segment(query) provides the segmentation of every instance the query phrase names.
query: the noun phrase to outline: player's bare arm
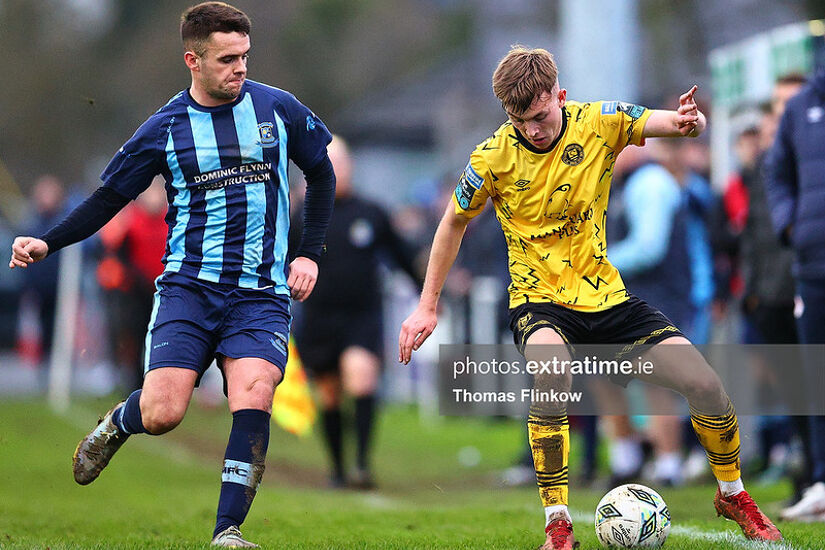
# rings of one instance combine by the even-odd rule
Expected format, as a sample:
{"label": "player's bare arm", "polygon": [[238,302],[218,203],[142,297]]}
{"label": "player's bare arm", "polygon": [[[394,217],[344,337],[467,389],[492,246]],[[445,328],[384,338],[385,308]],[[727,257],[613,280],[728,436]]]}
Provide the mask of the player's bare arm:
{"label": "player's bare arm", "polygon": [[410,362],[412,351],[417,350],[435,329],[437,322],[437,305],[445,279],[456,258],[469,218],[456,213],[452,200],[448,205],[435,233],[420,301],[415,311],[403,322],[399,337],[399,362],[406,364]]}
{"label": "player's bare arm", "polygon": [[308,298],[312,292],[316,283],[319,269],[317,263],[310,258],[302,257],[297,257],[290,263],[289,274],[287,284],[291,291],[291,297],[296,300],[302,302]]}
{"label": "player's bare arm", "polygon": [[44,259],[48,253],[48,245],[43,240],[28,236],[20,236],[15,239],[12,245],[12,253],[9,266],[12,270],[16,267],[26,268],[30,264]]}
{"label": "player's bare arm", "polygon": [[695,85],[689,90],[680,96],[677,110],[654,110],[647,121],[643,130],[643,137],[697,137],[705,130],[707,123],[704,114],[699,111],[695,101],[694,95],[699,87]]}

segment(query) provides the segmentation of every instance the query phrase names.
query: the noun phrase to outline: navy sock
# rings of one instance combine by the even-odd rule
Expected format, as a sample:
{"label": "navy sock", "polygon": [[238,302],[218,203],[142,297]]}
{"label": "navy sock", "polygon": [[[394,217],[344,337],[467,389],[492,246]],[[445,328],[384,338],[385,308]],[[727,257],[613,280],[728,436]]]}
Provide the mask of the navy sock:
{"label": "navy sock", "polygon": [[260,410],[246,409],[233,412],[233,423],[226,451],[222,474],[222,482],[214,536],[231,526],[240,526],[245,519],[262,477],[269,438],[269,426],[270,414]]}
{"label": "navy sock", "polygon": [[121,430],[127,434],[147,433],[142,421],[140,406],[140,397],[142,390],[138,389],[131,394],[127,399],[125,404],[113,414],[113,421]]}

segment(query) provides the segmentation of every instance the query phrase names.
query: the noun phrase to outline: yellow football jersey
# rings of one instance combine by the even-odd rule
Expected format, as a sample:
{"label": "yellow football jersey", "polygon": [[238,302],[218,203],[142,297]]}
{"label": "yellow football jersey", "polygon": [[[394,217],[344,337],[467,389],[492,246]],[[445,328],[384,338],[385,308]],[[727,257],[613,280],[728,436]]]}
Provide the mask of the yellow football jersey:
{"label": "yellow football jersey", "polygon": [[511,308],[527,302],[554,302],[578,311],[600,311],[625,301],[627,293],[617,269],[611,265],[606,256],[605,222],[611,178],[616,157],[626,145],[642,145],[642,131],[651,111],[641,106],[613,101],[582,103],[568,101],[563,109],[562,126],[558,137],[548,151],[537,151],[508,121],[474,150],[452,197],[456,213],[469,217],[478,215],[490,197],[507,241],[511,284],[509,288]]}

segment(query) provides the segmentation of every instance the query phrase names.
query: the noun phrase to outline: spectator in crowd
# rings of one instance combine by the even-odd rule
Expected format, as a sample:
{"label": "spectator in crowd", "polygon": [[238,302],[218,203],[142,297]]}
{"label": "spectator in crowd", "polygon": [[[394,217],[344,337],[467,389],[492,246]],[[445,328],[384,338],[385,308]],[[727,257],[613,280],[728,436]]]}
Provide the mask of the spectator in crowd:
{"label": "spectator in crowd", "polygon": [[[746,223],[748,202],[747,189],[742,180],[742,174],[755,169],[759,153],[759,131],[755,126],[744,130],[737,138],[734,145],[734,151],[739,169],[728,175],[722,195],[717,207],[712,210],[710,223],[714,256],[714,268],[716,285],[715,308],[715,321],[720,322],[729,314],[728,305],[742,299],[743,285],[740,269],[740,237]],[[746,322],[743,337],[747,341],[748,327]]]}
{"label": "spectator in crowd", "polygon": [[[794,269],[797,296],[796,317],[799,340],[803,344],[825,344],[825,217],[823,213],[825,205],[825,87],[825,68],[821,68],[812,79],[787,101],[785,110],[781,117],[776,138],[767,158],[767,198],[775,230],[781,242],[791,247],[795,252]],[[811,484],[800,501],[782,511],[782,518],[825,521],[825,416],[809,416]],[[806,364],[807,376],[814,380],[821,375],[823,364],[812,361]],[[820,388],[814,388],[808,398],[820,404],[823,398]]]}
{"label": "spectator in crowd", "polygon": [[[382,364],[382,300],[379,271],[382,254],[392,260],[415,281],[421,279],[414,270],[412,252],[393,228],[390,218],[378,205],[358,197],[352,183],[352,162],[347,143],[336,135],[327,150],[337,177],[334,212],[327,235],[327,252],[319,265],[325,276],[319,279],[312,295],[305,303],[297,324],[295,336],[303,363],[316,384],[321,402],[323,431],[330,456],[332,468],[330,483],[334,488],[348,485],[343,455],[342,393],[354,397],[356,448],[356,472],[350,484],[356,488],[371,489],[375,484],[369,457]],[[301,227],[301,223],[293,223],[292,227]]]}
{"label": "spectator in crowd", "polygon": [[737,141],[737,150],[741,165],[739,177],[744,190],[745,203],[740,240],[740,250],[744,289],[743,307],[746,316],[758,334],[758,343],[775,344],[785,344],[796,343],[797,339],[793,318],[794,295],[791,268],[793,252],[782,246],[772,228],[770,208],[763,176],[765,155],[774,139],[778,121],[781,117],[787,100],[798,92],[805,81],[802,75],[790,75],[779,80],[775,85],[770,107],[763,115],[758,128],[749,128],[742,132]]}
{"label": "spectator in crowd", "polygon": [[[31,299],[37,306],[39,320],[40,344],[41,356],[47,359],[51,352],[56,310],[60,252],[50,255],[44,260],[31,267],[26,279],[26,299]],[[53,175],[42,175],[34,183],[31,196],[33,213],[29,226],[25,227],[27,234],[39,235],[43,234],[61,220],[66,212],[64,186],[61,180]]]}
{"label": "spectator in crowd", "polygon": [[715,291],[713,253],[711,244],[709,220],[717,202],[709,181],[703,174],[692,169],[686,164],[678,164],[674,169],[678,171],[676,176],[682,185],[687,211],[686,223],[687,243],[687,251],[690,262],[691,285],[690,292],[690,302],[693,308],[693,317],[687,331],[691,341],[698,345],[704,345],[710,341],[711,331],[711,306]]}
{"label": "spectator in crowd", "polygon": [[163,178],[157,175],[148,189],[104,227],[100,234],[103,251],[97,270],[97,280],[104,291],[108,321],[107,325],[115,363],[121,369],[121,382],[129,392],[140,387],[143,376],[142,353],[146,330],[150,320],[155,289],[154,281],[163,271],[162,257],[164,253],[167,233],[167,226],[164,220],[167,209]]}
{"label": "spectator in crowd", "polygon": [[[11,270],[0,270],[0,352],[13,349],[17,343],[18,334],[20,297],[22,279],[19,272]],[[12,225],[4,216],[0,215],[0,241],[8,242],[14,239],[14,233]]]}
{"label": "spectator in crowd", "polygon": [[[737,150],[741,150],[740,159],[744,159],[739,176],[747,198],[744,222],[740,236],[740,255],[743,280],[743,309],[745,328],[745,343],[762,344],[794,344],[798,342],[793,314],[794,304],[794,283],[791,268],[794,253],[781,245],[773,230],[763,174],[765,154],[775,136],[778,121],[788,99],[794,95],[805,82],[803,75],[790,75],[779,79],[775,85],[770,104],[765,107],[758,128],[747,128],[737,139]],[[790,418],[781,416],[767,416],[760,419],[760,441],[763,466],[767,467],[764,479],[769,480],[781,475],[788,455],[793,426]],[[754,354],[757,377],[762,383],[761,402],[781,408],[781,399],[777,399],[775,381],[782,377],[781,366],[760,359],[758,354]]]}

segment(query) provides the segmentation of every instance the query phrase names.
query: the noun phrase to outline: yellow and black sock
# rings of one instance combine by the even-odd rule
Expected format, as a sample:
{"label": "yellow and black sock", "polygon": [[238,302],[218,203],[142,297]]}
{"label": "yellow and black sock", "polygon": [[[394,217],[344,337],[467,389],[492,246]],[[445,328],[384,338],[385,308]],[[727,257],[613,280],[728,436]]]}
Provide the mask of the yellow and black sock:
{"label": "yellow and black sock", "polygon": [[714,475],[719,481],[730,482],[735,481],[740,478],[740,436],[737,418],[733,406],[729,400],[726,412],[722,415],[713,416],[701,414],[691,407],[690,411],[691,421],[695,432],[701,444],[704,448]]}
{"label": "yellow and black sock", "polygon": [[546,416],[539,416],[531,413],[528,418],[528,430],[540,496],[543,506],[568,505],[568,460],[570,443],[568,415]]}

